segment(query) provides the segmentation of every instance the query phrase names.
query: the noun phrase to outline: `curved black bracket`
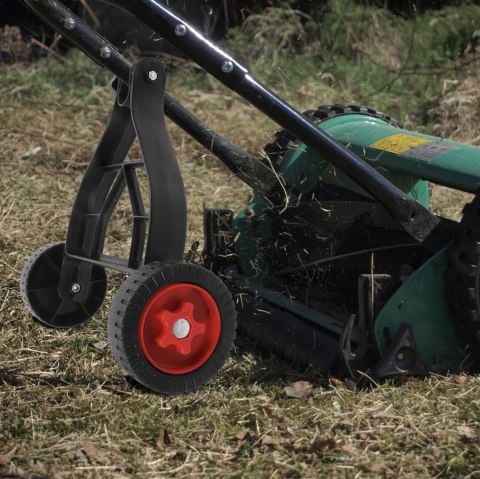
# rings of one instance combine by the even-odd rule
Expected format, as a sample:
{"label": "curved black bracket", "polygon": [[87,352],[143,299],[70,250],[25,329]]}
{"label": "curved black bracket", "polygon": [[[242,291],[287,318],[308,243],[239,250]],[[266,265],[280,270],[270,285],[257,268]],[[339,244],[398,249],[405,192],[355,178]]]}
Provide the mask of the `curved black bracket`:
{"label": "curved black bracket", "polygon": [[[134,66],[129,86],[119,82],[116,100],[107,126],[83,179],[73,207],[66,242],[66,253],[62,267],[59,288],[61,298],[82,301],[87,295],[92,263],[127,272],[137,269],[142,263],[171,260],[182,260],[185,246],[186,230],[186,200],[182,177],[165,124],[163,109],[166,74],[161,62],[155,59],[143,59]],[[132,241],[128,260],[104,255],[103,251],[109,220],[126,186],[132,204],[133,220]],[[137,168],[146,168],[150,191],[150,215],[146,214],[136,172]],[[124,161],[136,136],[139,140],[144,161]]]}
{"label": "curved black bracket", "polygon": [[166,126],[163,113],[166,73],[160,61],[153,58],[146,58],[137,63],[133,69],[130,82],[130,105],[133,122],[141,148],[150,185],[150,221],[145,259],[145,263],[168,260],[182,260],[184,252],[187,226],[186,221],[187,210],[184,186],[181,174]]}

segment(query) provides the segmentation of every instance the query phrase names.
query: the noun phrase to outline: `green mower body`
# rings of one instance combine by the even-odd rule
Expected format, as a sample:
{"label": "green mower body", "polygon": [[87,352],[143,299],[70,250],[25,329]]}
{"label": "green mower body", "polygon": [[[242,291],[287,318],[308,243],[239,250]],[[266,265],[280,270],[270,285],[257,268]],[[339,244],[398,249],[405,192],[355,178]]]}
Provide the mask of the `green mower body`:
{"label": "green mower body", "polygon": [[[375,199],[348,177],[348,173],[335,169],[322,154],[281,132],[266,151],[280,178],[293,187],[277,192],[277,197],[258,196],[233,219],[232,244],[226,256],[231,258],[227,272],[239,294],[250,298],[250,306],[242,304],[246,314],[240,314],[239,326],[286,357],[324,368],[325,360],[312,360],[318,353],[317,341],[324,342],[326,351],[336,345],[339,356],[328,361],[328,369],[342,367],[354,376],[357,370],[367,370],[378,377],[460,370],[472,359],[472,349],[455,304],[458,289],[467,288],[452,270],[459,267],[459,254],[452,245],[461,224],[442,219],[448,232],[442,244],[415,243]],[[369,110],[330,109],[307,112],[318,121],[318,126],[338,140],[379,171],[383,176],[426,208],[430,208],[430,182],[467,192],[475,192],[480,185],[480,148],[444,139],[412,132],[396,127],[390,118]],[[283,339],[275,334],[275,325],[266,316],[285,316],[281,329],[289,325],[296,333]],[[297,332],[304,324],[308,325],[306,337]],[[473,258],[471,268],[475,268],[477,259]]]}

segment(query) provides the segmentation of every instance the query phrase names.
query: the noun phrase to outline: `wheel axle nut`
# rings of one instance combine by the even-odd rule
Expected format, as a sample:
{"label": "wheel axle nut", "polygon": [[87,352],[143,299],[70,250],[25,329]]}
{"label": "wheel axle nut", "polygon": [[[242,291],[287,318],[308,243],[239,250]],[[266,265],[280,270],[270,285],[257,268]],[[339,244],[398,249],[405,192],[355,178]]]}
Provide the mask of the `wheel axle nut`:
{"label": "wheel axle nut", "polygon": [[79,293],[81,289],[81,288],[80,284],[76,283],[73,283],[70,288],[72,293],[75,294]]}
{"label": "wheel axle nut", "polygon": [[176,321],[173,326],[172,331],[172,332],[177,339],[183,339],[187,337],[189,335],[191,327],[190,324],[187,319],[183,318],[181,318]]}

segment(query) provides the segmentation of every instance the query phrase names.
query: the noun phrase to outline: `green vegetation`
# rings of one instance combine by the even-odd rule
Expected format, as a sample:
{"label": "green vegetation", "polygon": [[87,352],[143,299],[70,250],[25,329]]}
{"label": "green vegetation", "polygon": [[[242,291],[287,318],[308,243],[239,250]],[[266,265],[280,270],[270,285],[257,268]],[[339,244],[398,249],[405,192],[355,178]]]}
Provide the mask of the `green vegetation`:
{"label": "green vegetation", "polygon": [[[293,85],[308,85],[310,90],[306,92],[314,104],[324,102],[321,91],[334,92],[334,101],[361,103],[387,112],[403,122],[413,116],[415,123],[431,129],[435,120],[434,107],[438,106],[444,91],[444,81],[462,77],[472,65],[472,58],[464,53],[479,44],[480,7],[466,4],[459,7],[432,11],[416,15],[413,19],[395,15],[386,10],[358,5],[355,1],[336,1],[330,2],[330,10],[324,14],[321,23],[317,19],[294,10],[271,8],[246,20],[243,31],[232,32],[233,44],[228,44],[234,53],[243,56],[256,74],[278,89],[283,96],[291,96],[298,91]],[[318,93],[318,98],[311,98],[311,93]]]}
{"label": "green vegetation", "polygon": [[[113,98],[106,86],[111,76],[73,50],[62,64],[52,57],[33,64],[18,64],[0,68],[0,385],[0,476],[22,477],[91,478],[227,477],[231,478],[398,477],[404,478],[451,477],[479,478],[480,428],[480,377],[461,375],[389,382],[369,390],[358,390],[351,382],[320,378],[315,371],[297,369],[242,339],[225,367],[207,388],[188,396],[167,398],[152,394],[126,379],[113,359],[106,344],[106,314],[111,298],[124,276],[109,273],[109,292],[105,306],[86,327],[68,332],[45,328],[30,318],[18,293],[18,279],[25,260],[39,246],[64,239],[71,205],[85,167],[100,136]],[[391,113],[413,129],[437,132],[470,142],[480,141],[478,110],[479,41],[480,7],[468,5],[416,15],[416,20],[396,17],[386,11],[336,2],[320,27],[307,18],[291,18],[292,12],[270,12],[288,18],[263,24],[252,17],[244,33],[234,32],[225,47],[243,55],[255,74],[302,110],[323,103],[357,102]],[[276,126],[185,61],[169,62],[169,90],[212,127],[243,148],[256,152],[269,140]],[[202,237],[202,206],[240,208],[251,193],[216,160],[173,125],[171,131],[186,185],[190,218],[188,244]],[[108,251],[125,252],[130,235],[128,203],[124,197],[116,211],[107,244]],[[467,196],[435,187],[435,210],[457,219]],[[283,387],[297,380],[309,381],[313,386],[303,399],[289,399]],[[277,37],[288,32],[286,45],[280,48]],[[138,158],[138,147],[130,155]]]}

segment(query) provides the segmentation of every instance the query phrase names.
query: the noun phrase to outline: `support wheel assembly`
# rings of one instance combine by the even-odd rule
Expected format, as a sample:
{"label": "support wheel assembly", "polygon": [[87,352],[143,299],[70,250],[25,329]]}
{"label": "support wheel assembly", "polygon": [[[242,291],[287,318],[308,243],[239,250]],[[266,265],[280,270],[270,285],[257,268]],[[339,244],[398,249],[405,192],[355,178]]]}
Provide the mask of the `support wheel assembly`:
{"label": "support wheel assembly", "polygon": [[170,262],[149,264],[132,273],[117,292],[111,306],[108,324],[108,335],[113,354],[125,372],[143,385],[157,392],[169,394],[185,393],[200,388],[221,368],[233,347],[236,331],[236,312],[230,293],[221,280],[205,268],[190,263]]}
{"label": "support wheel assembly", "polygon": [[58,292],[61,271],[65,250],[65,243],[61,242],[47,245],[39,249],[29,258],[22,271],[20,281],[20,291],[23,302],[29,309],[33,316],[46,325],[57,328],[70,328],[82,325],[92,317],[102,304],[105,298],[107,287],[107,280],[104,268],[99,266],[93,266],[90,278],[88,296],[82,301],[75,301],[61,298]]}

